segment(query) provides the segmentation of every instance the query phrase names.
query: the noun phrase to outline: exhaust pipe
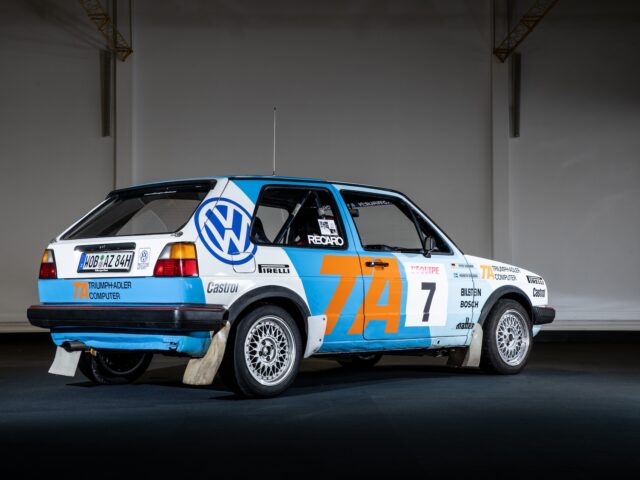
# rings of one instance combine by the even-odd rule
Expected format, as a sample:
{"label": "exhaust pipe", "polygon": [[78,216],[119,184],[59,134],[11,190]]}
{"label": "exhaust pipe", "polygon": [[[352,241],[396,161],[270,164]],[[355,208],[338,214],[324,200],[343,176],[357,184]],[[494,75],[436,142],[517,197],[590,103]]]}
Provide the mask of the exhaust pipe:
{"label": "exhaust pipe", "polygon": [[89,350],[89,346],[88,348],[87,345],[82,342],[78,341],[65,341],[62,345],[61,344],[62,348],[68,352],[80,351],[84,351]]}

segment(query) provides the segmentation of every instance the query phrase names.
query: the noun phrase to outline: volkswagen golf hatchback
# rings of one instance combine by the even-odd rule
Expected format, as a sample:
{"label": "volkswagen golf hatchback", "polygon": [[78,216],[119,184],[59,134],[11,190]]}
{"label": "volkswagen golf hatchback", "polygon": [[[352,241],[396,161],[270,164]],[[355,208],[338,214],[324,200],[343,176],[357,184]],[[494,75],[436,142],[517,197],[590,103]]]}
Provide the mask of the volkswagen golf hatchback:
{"label": "volkswagen golf hatchback", "polygon": [[149,184],[112,191],[103,202],[52,241],[43,254],[38,284],[40,303],[27,309],[31,324],[49,329],[58,351],[50,372],[73,376],[78,368],[92,381],[102,384],[130,382],[142,375],[156,353],[191,357],[183,381],[192,384],[210,384],[219,369],[227,386],[244,396],[273,396],[292,384],[302,359],[313,355],[330,355],[348,368],[372,367],[385,353],[448,355],[450,365],[482,368],[490,372],[506,374],[521,372],[530,355],[533,337],[542,325],[553,321],[556,312],[549,306],[546,282],[538,275],[512,265],[464,254],[454,243],[413,201],[397,191],[361,185],[297,178],[236,176]]}

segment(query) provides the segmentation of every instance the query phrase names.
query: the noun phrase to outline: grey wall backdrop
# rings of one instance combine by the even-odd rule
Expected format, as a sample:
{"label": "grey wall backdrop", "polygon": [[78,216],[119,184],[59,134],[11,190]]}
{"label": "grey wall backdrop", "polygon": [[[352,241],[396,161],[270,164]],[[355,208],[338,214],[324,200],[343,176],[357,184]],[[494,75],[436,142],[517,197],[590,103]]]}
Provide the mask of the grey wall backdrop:
{"label": "grey wall backdrop", "polygon": [[635,2],[561,1],[522,46],[522,137],[508,138],[508,69],[492,57],[492,1],[444,1],[159,1],[134,0],[133,55],[124,63],[117,63],[114,138],[100,137],[99,53],[100,39],[77,2],[1,0],[0,5],[0,157],[3,169],[0,207],[4,222],[3,249],[10,252],[0,284],[0,329],[25,329],[25,307],[36,300],[35,281],[40,253],[46,242],[115,187],[152,180],[233,173],[271,173],[272,106],[278,105],[278,173],[381,184],[405,191],[426,209],[466,252],[512,262],[540,273],[549,281],[552,302],[559,306],[559,328],[640,328],[640,258],[634,249],[640,229],[636,208],[640,205],[638,148],[640,71],[633,60],[640,38],[640,7]]}
{"label": "grey wall backdrop", "polygon": [[591,2],[561,0],[536,31],[523,43],[522,118],[521,138],[510,141],[511,226],[514,263],[535,266],[549,279],[554,302],[560,311],[560,318],[572,321],[575,329],[598,325],[608,328],[628,328],[630,320],[640,319],[640,213],[640,65],[637,60],[640,46],[640,2],[625,1]]}
{"label": "grey wall backdrop", "polygon": [[0,0],[0,160],[2,167],[0,178],[0,217],[2,225],[0,245],[4,253],[2,262],[4,270],[0,284],[0,330],[24,329],[27,325],[25,308],[37,300],[36,279],[43,248],[62,228],[98,202],[113,185],[113,139],[100,137],[100,72],[99,56],[100,40],[77,2],[34,2]]}

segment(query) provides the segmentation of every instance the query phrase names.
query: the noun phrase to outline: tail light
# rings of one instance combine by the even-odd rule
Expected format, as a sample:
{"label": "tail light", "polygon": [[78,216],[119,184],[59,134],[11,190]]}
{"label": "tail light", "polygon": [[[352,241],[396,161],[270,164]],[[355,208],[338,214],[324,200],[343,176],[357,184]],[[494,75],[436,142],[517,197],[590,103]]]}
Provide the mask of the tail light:
{"label": "tail light", "polygon": [[156,263],[154,270],[154,276],[159,277],[197,277],[199,274],[195,245],[191,243],[175,243],[169,244],[165,247]]}
{"label": "tail light", "polygon": [[39,279],[56,279],[57,277],[56,265],[53,250],[47,249],[43,252],[39,273]]}

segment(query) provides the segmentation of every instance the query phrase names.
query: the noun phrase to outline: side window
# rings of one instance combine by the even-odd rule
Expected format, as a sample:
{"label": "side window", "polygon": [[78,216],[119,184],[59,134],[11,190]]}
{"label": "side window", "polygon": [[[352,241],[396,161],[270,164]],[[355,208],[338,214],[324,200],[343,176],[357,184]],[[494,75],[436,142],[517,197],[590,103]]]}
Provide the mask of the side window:
{"label": "side window", "polygon": [[346,248],[346,241],[343,226],[340,220],[335,202],[330,192],[326,190],[295,187],[268,186],[263,189],[258,202],[251,229],[251,242],[260,245],[287,246],[314,248],[334,248],[339,249]]}
{"label": "side window", "polygon": [[396,197],[363,192],[343,191],[342,195],[350,211],[358,231],[363,248],[370,250],[422,252],[422,238],[429,236],[435,239],[436,245],[435,252],[451,254],[450,248],[444,240],[424,218],[421,214],[414,210],[404,201]]}
{"label": "side window", "polygon": [[342,195],[350,211],[358,231],[363,248],[370,250],[390,251],[399,250],[404,250],[420,252],[422,248],[422,242],[411,212],[406,204],[398,198],[362,192],[344,191]]}

